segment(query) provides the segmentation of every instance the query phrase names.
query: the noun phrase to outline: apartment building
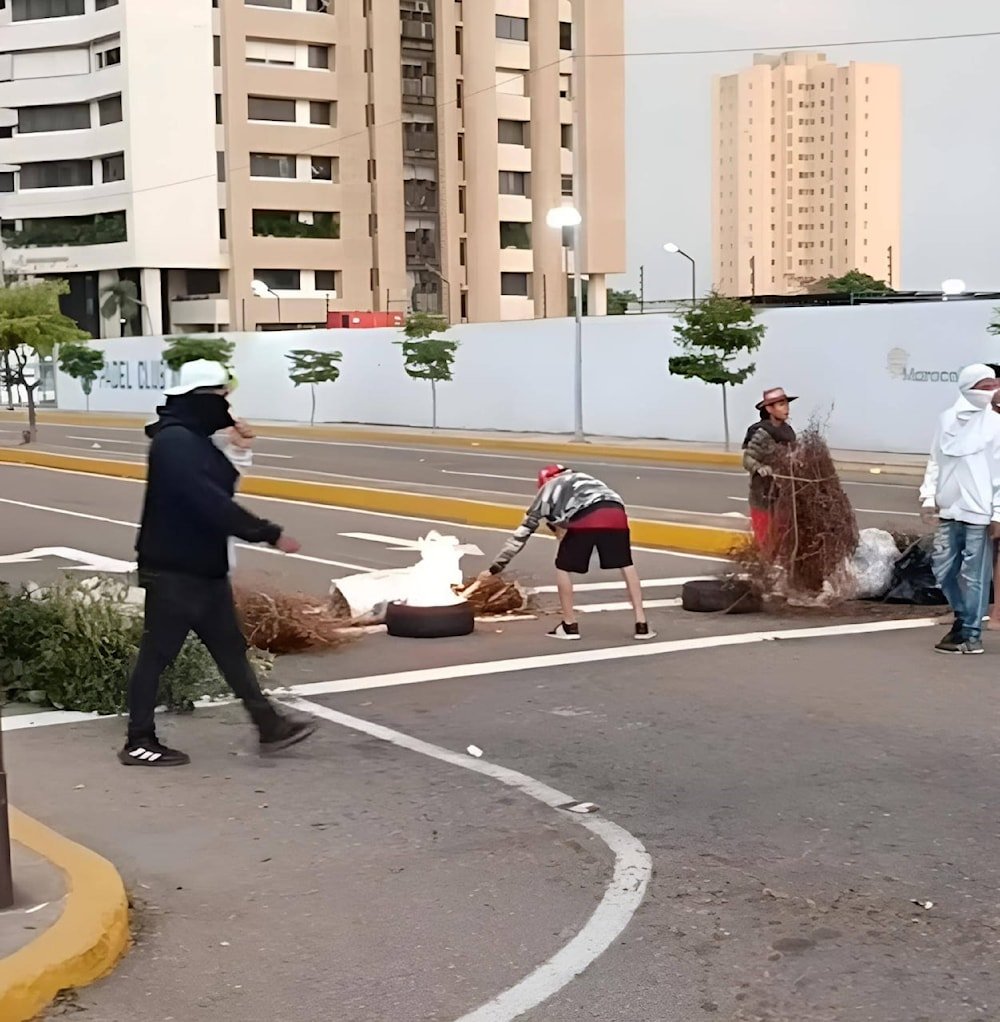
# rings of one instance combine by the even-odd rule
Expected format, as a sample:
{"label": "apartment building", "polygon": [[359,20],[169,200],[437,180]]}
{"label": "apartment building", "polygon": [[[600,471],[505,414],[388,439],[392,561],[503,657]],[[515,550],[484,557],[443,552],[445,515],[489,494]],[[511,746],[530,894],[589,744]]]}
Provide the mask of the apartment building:
{"label": "apartment building", "polygon": [[801,293],[811,282],[857,269],[898,286],[901,261],[901,75],[897,66],[853,62],[846,66],[834,66],[821,53],[793,52],[777,56],[757,55],[751,68],[714,80],[713,185],[714,282],[721,292],[739,296]]}
{"label": "apartment building", "polygon": [[190,332],[322,325],[336,310],[443,311],[454,323],[566,315],[572,257],[564,237],[544,224],[551,207],[573,203],[581,211],[580,270],[589,277],[588,311],[603,313],[606,274],[624,271],[624,79],[621,59],[586,60],[586,54],[623,51],[623,0],[149,0],[8,0],[0,5],[0,209],[5,273],[64,277],[72,285],[67,310],[95,335],[118,335],[119,315],[101,316],[111,285],[133,281],[143,304],[128,333]]}

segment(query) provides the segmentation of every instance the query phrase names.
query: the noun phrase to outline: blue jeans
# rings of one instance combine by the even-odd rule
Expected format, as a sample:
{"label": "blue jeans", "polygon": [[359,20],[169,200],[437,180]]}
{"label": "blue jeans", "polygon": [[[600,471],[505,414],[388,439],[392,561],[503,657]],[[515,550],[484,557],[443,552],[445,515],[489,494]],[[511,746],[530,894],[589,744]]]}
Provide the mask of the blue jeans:
{"label": "blue jeans", "polygon": [[944,519],[938,525],[933,546],[932,563],[935,578],[962,628],[962,639],[980,641],[982,633],[982,621],[988,608],[990,589],[993,572],[993,545],[989,535],[989,526],[969,524]]}

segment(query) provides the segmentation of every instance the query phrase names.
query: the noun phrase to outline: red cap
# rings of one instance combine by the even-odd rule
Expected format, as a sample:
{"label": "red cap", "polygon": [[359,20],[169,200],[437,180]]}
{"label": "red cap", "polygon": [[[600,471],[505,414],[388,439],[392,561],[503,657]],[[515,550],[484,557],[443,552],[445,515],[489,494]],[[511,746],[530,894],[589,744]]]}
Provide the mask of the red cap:
{"label": "red cap", "polygon": [[537,478],[537,483],[539,490],[551,479],[560,474],[567,471],[566,467],[558,464],[552,464],[546,466],[539,471]]}

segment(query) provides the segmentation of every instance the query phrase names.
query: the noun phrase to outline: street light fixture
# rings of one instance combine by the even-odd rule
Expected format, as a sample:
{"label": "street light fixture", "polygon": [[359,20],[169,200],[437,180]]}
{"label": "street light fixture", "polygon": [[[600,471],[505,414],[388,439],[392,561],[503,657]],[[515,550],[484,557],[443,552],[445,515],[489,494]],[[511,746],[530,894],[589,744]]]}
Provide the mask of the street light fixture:
{"label": "street light fixture", "polygon": [[966,284],[964,280],[954,278],[943,281],[941,287],[943,301],[947,301],[949,297],[961,295],[965,293],[966,289]]}
{"label": "street light fixture", "polygon": [[280,326],[282,318],[281,315],[280,296],[268,285],[263,281],[255,278],[251,283],[251,290],[254,296],[259,297],[266,297],[270,295],[276,299],[277,305],[277,321]]}
{"label": "street light fixture", "polygon": [[691,256],[674,243],[668,243],[663,246],[664,251],[670,254],[679,254],[690,262],[691,266],[691,276],[692,308],[697,302],[697,291],[696,262]]}
{"label": "street light fixture", "polygon": [[583,424],[582,335],[582,281],[580,270],[579,238],[582,215],[574,206],[566,205],[550,209],[546,217],[546,223],[550,228],[561,230],[570,229],[572,234],[574,289],[575,337],[574,368],[574,441],[581,442],[585,440]]}

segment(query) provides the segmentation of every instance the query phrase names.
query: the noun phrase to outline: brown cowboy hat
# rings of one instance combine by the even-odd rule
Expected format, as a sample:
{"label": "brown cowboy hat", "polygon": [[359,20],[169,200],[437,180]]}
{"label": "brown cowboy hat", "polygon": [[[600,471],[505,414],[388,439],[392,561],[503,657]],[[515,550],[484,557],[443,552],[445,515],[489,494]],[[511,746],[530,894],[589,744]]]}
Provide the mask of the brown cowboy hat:
{"label": "brown cowboy hat", "polygon": [[779,387],[764,391],[762,400],[756,405],[756,409],[759,411],[779,402],[784,401],[793,402],[798,399],[797,396],[791,396],[787,395],[784,389]]}

